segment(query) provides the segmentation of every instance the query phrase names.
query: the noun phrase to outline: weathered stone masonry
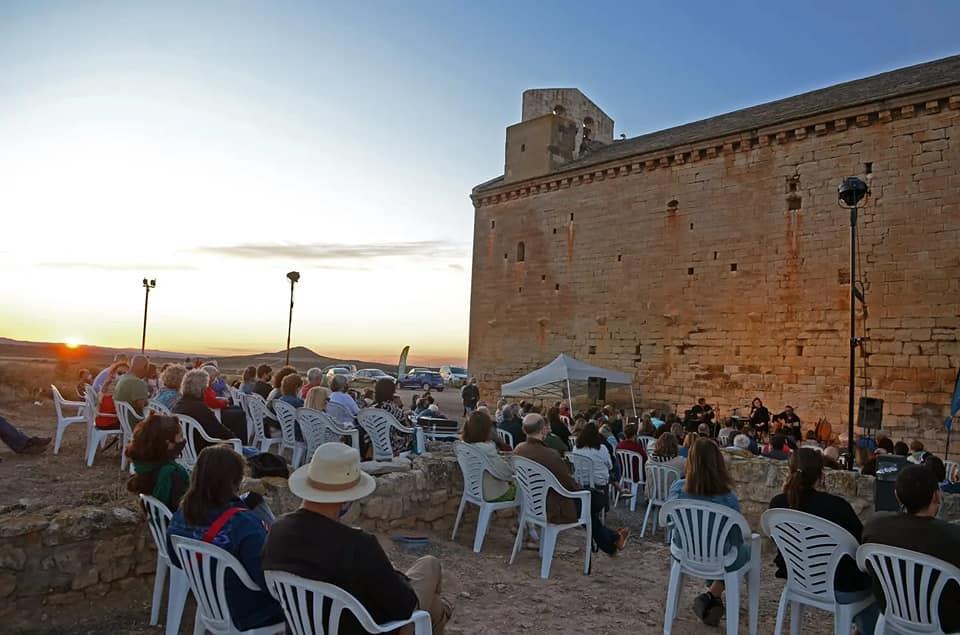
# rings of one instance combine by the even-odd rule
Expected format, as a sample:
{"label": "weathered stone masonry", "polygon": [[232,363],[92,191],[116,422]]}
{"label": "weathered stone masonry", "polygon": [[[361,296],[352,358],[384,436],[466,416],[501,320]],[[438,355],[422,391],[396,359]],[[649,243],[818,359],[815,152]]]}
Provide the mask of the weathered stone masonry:
{"label": "weathered stone masonry", "polygon": [[[836,204],[836,185],[848,174],[862,175],[873,193],[860,217],[861,257],[868,303],[866,369],[858,383],[885,401],[884,426],[896,438],[920,437],[942,451],[943,425],[960,358],[960,82],[960,57],[929,63],[921,74],[909,68],[845,85],[846,91],[892,84],[895,91],[804,109],[787,107],[817,95],[813,93],[691,125],[703,133],[684,135],[684,127],[609,145],[594,156],[581,157],[551,173],[515,180],[495,179],[474,189],[475,217],[469,367],[480,377],[485,394],[495,394],[500,385],[564,352],[593,363],[635,373],[640,404],[685,409],[701,395],[725,410],[760,396],[772,410],[791,403],[809,425],[824,414],[839,428],[846,418],[849,287],[849,215]],[[742,123],[754,109],[768,114],[757,126],[722,126],[725,117]],[[658,137],[683,140],[682,144],[654,146]]]}

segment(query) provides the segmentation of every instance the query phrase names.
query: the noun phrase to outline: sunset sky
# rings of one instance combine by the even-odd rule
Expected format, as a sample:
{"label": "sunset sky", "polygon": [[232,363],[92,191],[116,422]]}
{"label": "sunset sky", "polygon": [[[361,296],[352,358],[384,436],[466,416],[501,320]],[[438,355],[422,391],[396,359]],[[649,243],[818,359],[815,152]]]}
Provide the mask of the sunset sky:
{"label": "sunset sky", "polygon": [[148,347],[189,352],[259,352],[284,348],[290,269],[299,270],[292,342],[324,354],[395,360],[403,344],[412,345],[411,360],[462,362],[466,357],[473,208],[468,198],[471,187],[502,172],[504,127],[519,120],[522,89],[551,86],[578,86],[616,120],[616,132],[632,136],[842,81],[960,52],[956,36],[960,3],[884,4],[815,2],[778,8],[767,3],[541,3],[107,2],[4,2],[0,12],[0,336],[39,341],[75,340],[109,346],[139,346],[145,276],[158,279],[151,297]]}

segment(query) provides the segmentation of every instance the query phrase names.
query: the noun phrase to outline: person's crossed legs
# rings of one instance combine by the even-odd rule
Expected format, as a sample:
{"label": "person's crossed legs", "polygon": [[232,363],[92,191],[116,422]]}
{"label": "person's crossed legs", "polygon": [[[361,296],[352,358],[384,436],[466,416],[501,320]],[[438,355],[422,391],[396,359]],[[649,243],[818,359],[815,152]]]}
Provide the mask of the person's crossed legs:
{"label": "person's crossed legs", "polygon": [[[442,573],[441,563],[436,557],[427,555],[418,559],[406,573],[411,585],[418,599],[418,607],[429,612],[431,616],[432,627],[434,635],[442,635],[446,624],[452,613],[452,607],[441,595]],[[414,630],[411,624],[400,631],[406,635],[412,635]]]}

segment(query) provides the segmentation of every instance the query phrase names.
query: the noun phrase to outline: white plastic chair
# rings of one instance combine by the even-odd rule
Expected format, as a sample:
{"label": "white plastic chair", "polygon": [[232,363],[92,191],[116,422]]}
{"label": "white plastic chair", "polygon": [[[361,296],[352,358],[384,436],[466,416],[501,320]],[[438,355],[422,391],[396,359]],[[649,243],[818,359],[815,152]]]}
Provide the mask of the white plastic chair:
{"label": "white plastic chair", "polygon": [[291,450],[292,455],[291,460],[291,465],[295,468],[299,467],[303,462],[307,447],[305,442],[296,440],[297,414],[297,408],[283,401],[278,399],[273,401],[274,410],[281,427],[281,440],[280,453],[287,449]]}
{"label": "white plastic chair", "polygon": [[867,571],[879,581],[885,600],[886,608],[877,621],[875,633],[881,635],[886,632],[908,635],[929,635],[935,633],[943,633],[939,610],[944,589],[949,581],[960,584],[960,568],[929,555],[897,547],[868,543],[857,548],[856,561],[861,570]]}
{"label": "white plastic chair", "polygon": [[[760,534],[752,533],[743,515],[725,506],[695,499],[675,499],[665,503],[660,511],[661,524],[672,523],[674,535],[671,545],[671,566],[664,622],[664,634],[669,635],[677,615],[684,574],[707,580],[721,580],[725,583],[726,601],[726,635],[737,635],[739,626],[740,578],[747,577],[749,596],[749,634],[756,635],[759,608],[761,539]],[[734,562],[738,554],[736,547],[728,550],[724,547],[728,537],[735,526],[739,528],[745,543],[750,545],[751,552],[750,559],[737,570],[727,572],[725,568]]]}
{"label": "white plastic chair", "polygon": [[656,441],[655,437],[643,435],[645,436],[638,436],[637,441],[640,444],[649,452],[650,451],[650,447],[655,446]]}
{"label": "white plastic chair", "polygon": [[681,473],[675,468],[650,460],[645,467],[646,483],[645,481],[646,490],[645,495],[648,502],[641,529],[641,539],[645,534],[645,530],[652,511],[652,531],[655,535],[657,529],[658,515],[655,508],[661,507],[667,502],[670,489],[674,482],[681,478]]}
{"label": "white plastic chair", "polygon": [[[126,446],[132,441],[133,435],[133,428],[143,419],[135,411],[132,405],[126,402],[119,401],[115,401],[118,422],[122,431],[122,435],[118,442],[120,444],[121,464],[120,469],[123,470],[127,469],[128,460],[125,453]],[[130,467],[132,473],[132,463]]]}
{"label": "white plastic chair", "polygon": [[308,460],[312,457],[317,448],[324,443],[331,442],[339,442],[343,436],[348,436],[351,440],[351,446],[359,451],[359,431],[355,426],[345,427],[336,422],[328,413],[308,408],[299,408],[297,412],[297,417],[306,445],[306,456]]}
{"label": "white plastic chair", "polygon": [[238,390],[236,398],[235,405],[239,406],[243,412],[246,424],[246,437],[243,441],[246,443],[253,443],[255,438],[255,428],[253,418],[249,411],[247,400],[248,395]]}
{"label": "white plastic chair", "polygon": [[836,635],[848,635],[855,616],[873,602],[872,594],[857,602],[842,604],[836,601],[834,582],[837,566],[845,555],[855,560],[858,542],[846,529],[817,516],[791,509],[770,509],[761,516],[761,529],[774,540],[786,565],[787,581],[781,595],[774,634],[779,635],[782,631],[788,606],[791,612],[790,635],[798,635],[803,606],[811,606],[834,614],[834,631]]}
{"label": "white plastic chair", "polygon": [[231,554],[217,546],[208,543],[179,536],[171,536],[171,542],[193,595],[197,602],[197,609],[194,635],[200,635],[208,630],[216,635],[264,635],[281,634],[285,632],[285,622],[250,630],[240,631],[234,626],[225,592],[225,574],[229,570],[239,579],[240,583],[252,591],[261,590],[252,580],[240,562]]}
{"label": "white plastic chair", "polygon": [[241,397],[242,393],[240,389],[233,386],[228,385],[227,390],[230,397],[233,405],[237,406],[241,406]]}
{"label": "white plastic chair", "polygon": [[[93,465],[97,448],[102,446],[108,437],[123,435],[123,430],[119,427],[112,429],[100,428],[96,426],[96,417],[102,414],[98,412],[97,393],[90,387],[85,394],[85,405],[84,414],[87,424],[87,442],[85,455],[87,468]],[[110,416],[109,413],[102,416]]]}
{"label": "white plastic chair", "polygon": [[[620,464],[621,472],[620,487],[629,486],[631,495],[630,504],[630,511],[635,512],[637,501],[640,491],[645,487],[644,472],[644,463],[643,456],[638,452],[620,449],[615,451],[615,455]],[[635,470],[638,476],[638,480],[634,480],[633,474]]]}
{"label": "white plastic chair", "polygon": [[[528,523],[542,528],[540,544],[541,566],[541,578],[548,580],[558,534],[565,530],[583,526],[586,530],[584,574],[589,574],[592,549],[591,500],[591,493],[585,490],[574,492],[565,489],[548,469],[537,462],[520,457],[514,457],[514,464],[518,494],[521,504],[519,527],[510,560],[512,565],[520,550]],[[580,514],[575,522],[563,524],[552,524],[547,519],[547,498],[550,490],[555,490],[560,496],[580,500]]]}
{"label": "white plastic chair", "polygon": [[474,553],[480,553],[491,517],[495,511],[505,509],[520,507],[520,497],[516,496],[512,501],[490,502],[485,499],[483,488],[484,474],[488,472],[494,475],[489,459],[483,452],[467,443],[458,440],[454,442],[454,448],[463,477],[464,487],[462,496],[451,538],[454,541],[466,506],[468,502],[479,507],[479,513],[473,548]]}
{"label": "white plastic chair", "polygon": [[325,411],[332,416],[335,421],[341,425],[352,424],[354,423],[354,417],[346,407],[334,401],[328,400]]}
{"label": "white plastic chair", "polygon": [[503,443],[508,445],[512,450],[515,446],[512,434],[508,431],[498,427],[494,429],[498,437]]}
{"label": "white plastic chair", "polygon": [[[414,627],[414,635],[432,635],[431,615],[425,610],[415,610],[409,619],[377,624],[363,605],[346,591],[331,584],[303,578],[287,572],[269,571],[264,572],[269,592],[280,602],[290,629],[294,635],[338,635],[342,612],[346,610],[352,613],[366,633],[387,633],[397,631],[411,623]],[[327,616],[326,625],[322,621],[325,608]]]}
{"label": "white plastic chair", "polygon": [[145,507],[149,528],[157,549],[157,561],[151,609],[150,626],[158,625],[160,605],[162,600],[164,582],[168,572],[170,576],[165,627],[165,635],[175,635],[179,632],[180,624],[189,588],[186,577],[180,568],[172,566],[167,549],[166,535],[172,514],[164,504],[154,497],[141,494],[140,498]]}
{"label": "white plastic chair", "polygon": [[[358,424],[365,430],[371,441],[375,461],[392,461],[394,457],[390,436],[391,428],[407,434],[416,434],[418,428],[411,428],[401,425],[391,413],[379,408],[365,408],[360,411],[357,417]],[[409,455],[409,452],[403,452],[401,456]],[[332,404],[328,403],[328,408]]]}
{"label": "white plastic chair", "polygon": [[172,412],[171,409],[161,402],[155,399],[148,400],[147,408],[151,411],[164,416],[172,416]]}
{"label": "white plastic chair", "polygon": [[[84,412],[86,406],[85,402],[65,400],[56,386],[51,384],[53,398],[57,419],[57,428],[55,438],[53,454],[58,454],[61,445],[64,432],[69,425],[78,424],[86,424],[86,418]],[[70,416],[65,415],[63,411],[64,407],[72,407],[77,408],[77,414]]]}
{"label": "white plastic chair", "polygon": [[253,393],[246,396],[244,400],[247,406],[247,411],[253,422],[254,430],[253,446],[259,446],[261,453],[268,453],[273,445],[282,443],[282,439],[269,436],[265,433],[264,421],[269,412],[267,408],[266,402],[261,395]]}
{"label": "white plastic chair", "polygon": [[955,472],[957,472],[960,467],[960,463],[953,461],[948,460],[944,462],[946,476],[946,480],[952,482],[952,478]]}
{"label": "white plastic chair", "polygon": [[595,487],[594,461],[589,457],[571,452],[566,455],[574,469],[573,478],[582,486],[591,488]]}
{"label": "white plastic chair", "polygon": [[186,443],[177,462],[191,471],[196,462],[199,452],[196,445],[198,437],[209,444],[229,444],[237,453],[242,454],[242,442],[238,439],[231,439],[227,440],[214,438],[207,435],[200,424],[192,417],[182,414],[175,414],[181,426]]}

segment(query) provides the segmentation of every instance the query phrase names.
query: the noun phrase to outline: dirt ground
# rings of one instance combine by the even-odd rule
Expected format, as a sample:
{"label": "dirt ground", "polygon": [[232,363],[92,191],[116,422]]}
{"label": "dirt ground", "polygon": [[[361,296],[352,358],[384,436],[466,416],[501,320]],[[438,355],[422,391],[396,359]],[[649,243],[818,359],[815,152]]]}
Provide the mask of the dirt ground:
{"label": "dirt ground", "polygon": [[[537,552],[524,550],[512,566],[508,562],[515,532],[512,519],[497,519],[493,521],[481,554],[474,554],[471,548],[477,509],[470,506],[455,543],[447,535],[431,535],[429,547],[417,553],[397,546],[389,535],[380,536],[385,549],[399,569],[410,565],[419,555],[430,553],[440,558],[444,568],[444,594],[455,604],[455,612],[446,632],[456,634],[555,633],[650,633],[662,631],[669,556],[661,535],[639,539],[642,511],[630,512],[622,507],[608,514],[608,525],[630,527],[634,533],[623,552],[614,558],[595,553],[591,576],[582,575],[584,533],[574,529],[561,536],[549,581],[540,580]],[[0,479],[9,486],[0,489],[0,508],[21,503],[33,507],[60,507],[82,503],[103,504],[127,499],[117,448],[98,456],[93,468],[84,468],[82,454],[85,435],[81,425],[68,429],[59,456],[53,456],[52,449],[40,456],[19,456],[0,446]],[[161,629],[148,626],[149,590],[145,584],[120,597],[106,597],[94,607],[52,607],[36,617],[37,628],[29,633],[128,633],[157,635]],[[31,433],[54,436],[55,418],[52,404],[48,400],[37,406],[32,403],[0,403],[0,414]],[[759,633],[772,633],[782,582],[773,576],[771,543],[764,544]],[[689,610],[695,595],[701,591],[701,581],[687,580],[674,633],[721,632],[702,625]],[[832,632],[832,619],[811,609],[803,616],[802,633]],[[460,397],[454,390],[441,395],[441,409],[456,414]],[[192,606],[188,606],[180,633],[192,633]],[[747,632],[745,604],[741,614],[741,632]],[[405,401],[413,394],[404,390]]]}

